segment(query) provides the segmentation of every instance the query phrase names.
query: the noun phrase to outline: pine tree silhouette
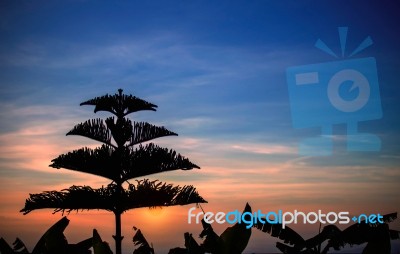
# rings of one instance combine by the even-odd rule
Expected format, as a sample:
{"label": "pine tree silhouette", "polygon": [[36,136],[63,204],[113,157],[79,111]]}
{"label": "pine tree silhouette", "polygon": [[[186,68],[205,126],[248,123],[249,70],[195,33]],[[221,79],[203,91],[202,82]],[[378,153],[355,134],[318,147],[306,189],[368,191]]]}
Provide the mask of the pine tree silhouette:
{"label": "pine tree silhouette", "polygon": [[[199,167],[175,151],[160,147],[152,143],[141,144],[154,139],[165,136],[178,135],[162,127],[157,126],[144,122],[133,122],[126,117],[130,114],[138,111],[147,110],[156,111],[157,106],[134,96],[123,94],[123,90],[119,89],[116,95],[106,95],[83,102],[79,105],[91,105],[95,106],[94,112],[103,111],[109,112],[113,115],[104,120],[99,118],[86,121],[77,125],[65,135],[80,135],[101,142],[101,146],[94,149],[86,147],[63,154],[52,160],[51,168],[61,168],[88,173],[108,178],[112,181],[108,186],[95,189],[88,186],[72,186],[61,191],[49,191],[38,194],[30,194],[21,212],[25,214],[37,209],[50,208],[54,209],[54,213],[75,210],[103,209],[114,213],[115,217],[116,232],[114,236],[116,248],[116,254],[121,254],[121,245],[123,237],[121,233],[121,214],[130,209],[145,207],[155,207],[181,205],[206,202],[197,192],[193,186],[175,186],[157,181],[143,180],[136,180],[136,184],[131,184],[127,180],[152,174],[181,169],[188,170]],[[127,181],[127,189],[122,185]]]}

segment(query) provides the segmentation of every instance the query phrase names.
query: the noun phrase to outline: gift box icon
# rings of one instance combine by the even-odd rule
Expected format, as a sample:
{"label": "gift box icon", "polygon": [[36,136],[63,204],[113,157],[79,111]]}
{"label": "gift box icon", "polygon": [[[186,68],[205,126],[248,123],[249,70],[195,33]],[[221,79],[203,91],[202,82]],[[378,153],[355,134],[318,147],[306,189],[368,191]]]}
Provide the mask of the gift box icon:
{"label": "gift box icon", "polygon": [[[291,67],[288,68],[286,74],[289,94],[293,128],[302,128],[321,127],[321,135],[303,140],[299,147],[299,154],[309,156],[328,155],[332,154],[333,146],[332,125],[337,124],[347,124],[347,151],[379,151],[381,147],[381,140],[374,134],[358,132],[358,123],[362,121],[376,120],[382,117],[382,112],[376,63],[375,57],[367,57],[369,58],[348,59],[322,63]],[[347,28],[340,26],[339,31],[340,41],[342,45],[342,56],[344,56],[347,33]],[[349,55],[352,56],[372,44],[372,38],[368,37]],[[319,39],[315,46],[336,57],[338,57]]]}

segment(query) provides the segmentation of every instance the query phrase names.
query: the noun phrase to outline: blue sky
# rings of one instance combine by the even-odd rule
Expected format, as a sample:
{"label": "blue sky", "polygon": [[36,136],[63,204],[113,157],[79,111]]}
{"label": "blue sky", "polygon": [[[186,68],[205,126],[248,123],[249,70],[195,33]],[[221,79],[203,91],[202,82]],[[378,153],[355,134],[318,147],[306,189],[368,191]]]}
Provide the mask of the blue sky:
{"label": "blue sky", "polygon": [[[155,140],[159,144],[176,149],[202,167],[200,171],[168,173],[151,177],[179,184],[194,184],[208,201],[210,210],[242,207],[247,201],[259,208],[268,207],[341,210],[380,212],[400,211],[398,185],[400,178],[399,100],[398,69],[400,65],[400,5],[398,1],[351,1],[345,2],[327,1],[96,1],[3,1],[0,5],[0,169],[0,197],[5,200],[0,208],[0,234],[12,239],[21,233],[3,228],[35,218],[35,213],[25,216],[17,213],[29,193],[68,187],[73,184],[107,185],[106,180],[78,173],[57,171],[47,167],[51,159],[66,151],[97,143],[77,137],[64,136],[77,123],[107,114],[93,115],[91,107],[79,107],[79,102],[108,93],[115,93],[119,88],[160,106],[157,112],[141,112],[135,115],[137,119],[166,126],[180,136]],[[380,152],[348,152],[345,147],[346,127],[343,123],[333,127],[334,148],[332,156],[305,157],[298,154],[297,147],[302,139],[320,134],[320,128],[293,129],[286,75],[287,67],[328,62],[339,60],[314,47],[316,40],[321,39],[335,52],[341,54],[337,27],[349,26],[346,56],[369,35],[374,44],[352,58],[376,57],[383,118],[358,124],[360,130],[378,135],[383,143]],[[274,250],[272,237],[270,245],[260,245],[263,235],[255,233],[247,251]],[[181,242],[159,243],[164,248],[178,246]],[[58,218],[53,219],[37,220],[49,224]],[[12,193],[18,185],[18,195]],[[186,231],[184,223],[178,228]],[[132,249],[127,240],[126,249]],[[78,214],[71,221],[80,219]],[[77,233],[71,229],[71,237]]]}

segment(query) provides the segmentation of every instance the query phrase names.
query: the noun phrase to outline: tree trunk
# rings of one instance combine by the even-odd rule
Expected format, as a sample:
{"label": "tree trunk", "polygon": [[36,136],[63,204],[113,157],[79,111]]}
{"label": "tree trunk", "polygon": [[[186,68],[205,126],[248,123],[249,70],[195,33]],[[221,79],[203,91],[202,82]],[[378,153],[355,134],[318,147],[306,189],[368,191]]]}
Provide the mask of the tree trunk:
{"label": "tree trunk", "polygon": [[123,237],[121,234],[121,213],[119,212],[114,212],[115,216],[116,231],[115,235],[113,235],[114,240],[115,238],[115,248],[116,254],[122,254],[122,241]]}

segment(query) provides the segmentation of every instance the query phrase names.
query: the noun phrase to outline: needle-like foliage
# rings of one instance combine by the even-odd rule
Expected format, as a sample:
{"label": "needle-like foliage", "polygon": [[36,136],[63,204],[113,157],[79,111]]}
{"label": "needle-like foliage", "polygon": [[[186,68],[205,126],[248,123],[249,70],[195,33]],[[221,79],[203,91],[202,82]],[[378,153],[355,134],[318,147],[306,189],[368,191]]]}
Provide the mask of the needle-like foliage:
{"label": "needle-like foliage", "polygon": [[189,170],[200,167],[172,149],[160,147],[152,143],[142,144],[146,142],[158,138],[168,136],[176,136],[178,135],[162,126],[156,126],[146,122],[133,122],[125,116],[131,113],[144,110],[156,111],[157,106],[144,100],[131,95],[125,95],[121,89],[114,95],[105,95],[84,102],[80,105],[95,105],[94,112],[103,111],[109,112],[114,115],[104,120],[100,118],[91,119],[76,125],[66,135],[77,135],[101,142],[101,146],[94,148],[85,147],[63,154],[52,160],[50,167],[66,169],[104,177],[113,181],[107,186],[96,189],[89,186],[75,186],[59,191],[48,191],[38,194],[30,194],[21,212],[27,214],[34,210],[47,208],[54,209],[54,213],[59,212],[69,212],[73,210],[82,210],[103,209],[115,213],[116,233],[114,237],[116,244],[116,254],[121,254],[121,242],[123,238],[121,234],[121,214],[130,209],[146,207],[172,206],[206,202],[197,192],[193,186],[175,186],[157,181],[143,180],[138,180],[136,184],[128,184],[125,190],[123,183],[130,179],[174,170]]}
{"label": "needle-like foliage", "polygon": [[[37,209],[49,208],[54,209],[54,213],[59,212],[67,212],[85,210],[102,209],[115,212],[118,206],[123,212],[131,209],[145,207],[158,207],[165,206],[184,205],[192,203],[203,203],[205,201],[197,192],[193,186],[175,186],[157,181],[151,181],[147,179],[145,180],[138,180],[136,185],[130,183],[127,188],[122,190],[122,195],[117,184],[112,184],[98,189],[94,189],[89,186],[73,186],[67,189],[60,191],[49,191],[38,194],[31,194],[29,199],[27,199],[25,206],[21,211],[25,214]],[[119,196],[119,200],[115,199]]]}
{"label": "needle-like foliage", "polygon": [[107,94],[103,96],[94,98],[84,102],[79,105],[94,105],[95,107],[94,112],[103,111],[107,111],[115,115],[120,118],[121,118],[131,113],[143,110],[147,110],[156,111],[157,106],[153,104],[141,99],[131,95],[122,94],[122,89],[119,89],[119,94],[111,95]]}
{"label": "needle-like foliage", "polygon": [[[49,166],[56,168],[63,168],[88,173],[105,177],[114,181],[125,181],[130,179],[147,175],[180,169],[184,170],[188,170],[199,167],[191,162],[186,158],[172,150],[166,148],[162,148],[152,143],[134,149],[131,147],[124,147],[118,150],[110,146],[104,145],[95,149],[87,148],[83,148],[62,155],[52,160],[53,163]],[[115,170],[117,163],[121,170]]]}

